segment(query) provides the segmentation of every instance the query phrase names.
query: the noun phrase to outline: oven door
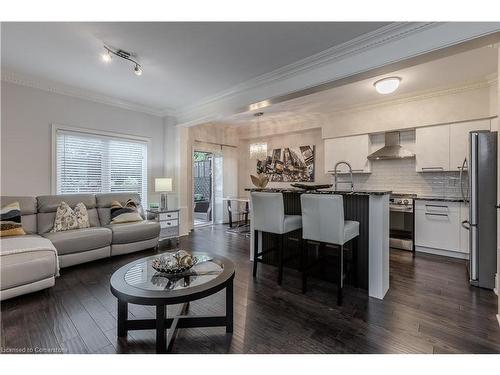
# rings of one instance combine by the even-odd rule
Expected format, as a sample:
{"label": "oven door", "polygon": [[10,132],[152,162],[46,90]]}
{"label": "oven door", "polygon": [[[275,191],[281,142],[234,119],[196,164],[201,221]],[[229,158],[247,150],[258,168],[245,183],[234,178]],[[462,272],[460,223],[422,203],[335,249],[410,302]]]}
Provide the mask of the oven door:
{"label": "oven door", "polygon": [[390,206],[390,247],[392,248],[401,249],[409,251],[413,251],[414,232],[413,229],[414,225],[413,216],[413,206],[398,206],[400,207]]}

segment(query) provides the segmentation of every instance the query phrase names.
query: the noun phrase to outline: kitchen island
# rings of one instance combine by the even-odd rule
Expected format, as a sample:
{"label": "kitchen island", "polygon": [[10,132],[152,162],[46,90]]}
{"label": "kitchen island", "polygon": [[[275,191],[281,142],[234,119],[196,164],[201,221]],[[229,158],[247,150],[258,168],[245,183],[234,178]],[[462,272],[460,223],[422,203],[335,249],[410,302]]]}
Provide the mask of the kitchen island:
{"label": "kitchen island", "polygon": [[[246,191],[277,192],[283,193],[285,214],[300,215],[301,211],[300,194],[342,194],[344,198],[344,215],[346,220],[353,220],[360,222],[360,232],[358,240],[357,261],[357,286],[368,291],[369,296],[383,299],[389,287],[389,201],[390,191],[357,191],[351,192],[326,189],[313,191],[291,188],[270,188],[266,189],[245,189]],[[273,234],[259,233],[259,250],[265,250],[273,247]],[[263,256],[263,262],[271,264],[276,264],[275,252],[271,252]],[[253,220],[249,223],[251,228],[250,257],[252,261],[254,239]],[[298,241],[295,245],[290,243],[291,239],[287,243],[287,251],[298,251]],[[330,272],[323,272],[317,276],[330,280],[335,280]],[[328,253],[328,248],[324,251]]]}

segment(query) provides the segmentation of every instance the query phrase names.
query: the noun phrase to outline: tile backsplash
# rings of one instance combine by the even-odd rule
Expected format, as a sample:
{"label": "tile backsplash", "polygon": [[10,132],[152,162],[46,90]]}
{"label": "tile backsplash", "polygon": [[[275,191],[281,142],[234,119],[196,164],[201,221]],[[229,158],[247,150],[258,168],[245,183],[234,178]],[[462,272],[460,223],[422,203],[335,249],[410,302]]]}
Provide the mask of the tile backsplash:
{"label": "tile backsplash", "polygon": [[[356,190],[390,190],[396,193],[413,193],[422,195],[461,197],[460,176],[459,172],[436,172],[416,173],[416,159],[401,159],[399,160],[381,160],[371,162],[371,174],[353,174],[354,186]],[[463,176],[462,183],[466,184],[466,176]],[[339,185],[339,189],[344,187]]]}

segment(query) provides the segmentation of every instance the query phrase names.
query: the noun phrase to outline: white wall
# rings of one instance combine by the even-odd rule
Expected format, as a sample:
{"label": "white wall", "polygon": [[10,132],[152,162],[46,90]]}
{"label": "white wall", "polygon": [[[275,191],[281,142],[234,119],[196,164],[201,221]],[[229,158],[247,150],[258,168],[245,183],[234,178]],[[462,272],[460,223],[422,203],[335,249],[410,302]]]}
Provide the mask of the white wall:
{"label": "white wall", "polygon": [[142,113],[28,87],[1,81],[1,195],[32,195],[51,194],[51,124],[55,123],[68,126],[108,131],[151,138],[150,157],[148,161],[148,201],[153,202],[160,200],[154,192],[154,177],[163,176],[163,158],[164,126],[162,118]]}

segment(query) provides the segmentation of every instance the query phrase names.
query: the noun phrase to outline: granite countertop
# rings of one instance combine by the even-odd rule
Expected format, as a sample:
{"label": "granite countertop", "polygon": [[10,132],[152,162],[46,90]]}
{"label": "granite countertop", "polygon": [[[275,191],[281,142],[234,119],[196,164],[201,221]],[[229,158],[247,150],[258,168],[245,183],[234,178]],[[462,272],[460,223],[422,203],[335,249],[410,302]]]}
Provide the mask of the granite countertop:
{"label": "granite countertop", "polygon": [[331,194],[354,195],[382,195],[391,194],[391,191],[385,190],[371,190],[367,191],[355,190],[354,192],[348,191],[336,191],[332,189],[322,189],[316,190],[306,191],[302,189],[294,188],[267,188],[263,189],[253,188],[246,188],[245,191],[253,191],[270,192],[293,193],[323,194]]}
{"label": "granite countertop", "polygon": [[416,197],[412,199],[417,200],[424,200],[433,201],[452,202],[464,202],[464,199],[461,197],[456,197],[436,196],[431,196],[419,195]]}

